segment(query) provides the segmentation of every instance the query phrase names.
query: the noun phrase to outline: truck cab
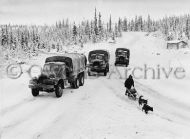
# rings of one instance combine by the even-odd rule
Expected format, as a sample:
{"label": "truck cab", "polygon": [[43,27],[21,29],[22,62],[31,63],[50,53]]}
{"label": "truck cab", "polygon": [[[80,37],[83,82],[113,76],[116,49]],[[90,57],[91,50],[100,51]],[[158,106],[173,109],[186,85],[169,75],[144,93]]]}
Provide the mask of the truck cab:
{"label": "truck cab", "polygon": [[98,73],[103,72],[105,77],[109,71],[109,60],[110,56],[108,51],[104,50],[92,50],[94,51],[90,51],[89,54],[88,58],[89,62],[89,64],[88,75],[90,76],[92,75],[91,72],[96,72]]}
{"label": "truck cab", "polygon": [[64,89],[64,81],[66,78],[66,66],[64,62],[51,62],[49,63],[45,63],[43,67],[42,72],[39,76],[40,77],[36,77],[31,80],[30,80],[29,84],[29,88],[31,88],[33,97],[34,96],[38,96],[39,95],[39,91],[42,91],[51,92],[55,91],[55,93],[57,97],[61,97],[63,92],[62,89]]}
{"label": "truck cab", "polygon": [[120,65],[125,65],[127,67],[129,65],[130,51],[129,49],[125,48],[117,48],[115,52],[115,58],[116,56],[115,61],[115,66]]}
{"label": "truck cab", "polygon": [[66,79],[66,66],[64,62],[48,62],[50,63],[45,63],[44,66],[42,70],[42,74],[47,76],[48,77],[52,78],[57,79],[57,78]]}

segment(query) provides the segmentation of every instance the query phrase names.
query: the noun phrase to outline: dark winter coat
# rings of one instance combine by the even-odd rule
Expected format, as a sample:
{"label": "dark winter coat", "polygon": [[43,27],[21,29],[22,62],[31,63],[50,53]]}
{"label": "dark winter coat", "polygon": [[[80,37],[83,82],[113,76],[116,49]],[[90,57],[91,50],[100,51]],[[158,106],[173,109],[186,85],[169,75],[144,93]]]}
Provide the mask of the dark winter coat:
{"label": "dark winter coat", "polygon": [[131,78],[127,78],[129,79],[126,79],[125,83],[125,87],[128,89],[131,89],[132,85],[134,88],[134,80]]}

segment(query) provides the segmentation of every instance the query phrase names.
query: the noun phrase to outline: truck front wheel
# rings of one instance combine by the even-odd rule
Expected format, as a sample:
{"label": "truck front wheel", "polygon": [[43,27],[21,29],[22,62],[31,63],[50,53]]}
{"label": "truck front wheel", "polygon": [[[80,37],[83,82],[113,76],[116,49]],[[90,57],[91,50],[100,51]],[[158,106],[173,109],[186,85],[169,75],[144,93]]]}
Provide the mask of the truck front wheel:
{"label": "truck front wheel", "polygon": [[32,89],[32,95],[35,97],[39,95],[39,90],[35,89]]}
{"label": "truck front wheel", "polygon": [[63,93],[62,85],[60,84],[58,84],[55,88],[55,93],[57,98],[61,97]]}

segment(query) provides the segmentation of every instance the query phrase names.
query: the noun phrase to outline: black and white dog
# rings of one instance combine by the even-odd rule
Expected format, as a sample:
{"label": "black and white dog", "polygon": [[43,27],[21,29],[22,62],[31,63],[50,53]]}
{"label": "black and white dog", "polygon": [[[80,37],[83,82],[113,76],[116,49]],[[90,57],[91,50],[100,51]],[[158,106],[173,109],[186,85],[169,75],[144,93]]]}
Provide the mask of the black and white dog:
{"label": "black and white dog", "polygon": [[153,113],[153,107],[150,106],[146,104],[144,104],[142,108],[142,112],[144,110],[147,115],[148,113],[148,111],[152,111]]}
{"label": "black and white dog", "polygon": [[143,104],[148,104],[148,100],[141,98],[144,96],[141,95],[138,100],[139,106]]}

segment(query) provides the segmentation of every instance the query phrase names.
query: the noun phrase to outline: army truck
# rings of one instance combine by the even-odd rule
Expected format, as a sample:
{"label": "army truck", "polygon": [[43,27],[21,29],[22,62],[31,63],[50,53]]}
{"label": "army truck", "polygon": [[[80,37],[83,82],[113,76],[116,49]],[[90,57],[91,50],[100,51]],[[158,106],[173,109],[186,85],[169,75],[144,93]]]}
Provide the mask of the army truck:
{"label": "army truck", "polygon": [[105,77],[109,71],[109,63],[110,55],[108,51],[106,50],[92,50],[94,51],[90,51],[88,57],[89,64],[88,67],[89,67],[88,70],[88,75],[91,76],[92,74],[92,72],[100,73],[103,72]]}
{"label": "army truck", "polygon": [[54,56],[46,58],[45,63],[43,67],[41,75],[37,78],[33,78],[31,81],[30,79],[29,88],[31,88],[32,94],[34,97],[39,95],[39,91],[53,92],[55,91],[56,98],[57,97],[61,97],[63,93],[63,89],[65,88],[65,84],[68,83],[70,83],[71,87],[76,89],[77,88],[84,85],[84,77],[86,66],[87,60],[85,56],[85,55],[74,53],[69,53],[61,55],[57,56]]}
{"label": "army truck", "polygon": [[119,65],[117,64],[121,65],[125,65],[127,67],[129,65],[130,51],[129,49],[125,48],[117,48],[115,52],[116,59],[115,60],[115,66]]}

